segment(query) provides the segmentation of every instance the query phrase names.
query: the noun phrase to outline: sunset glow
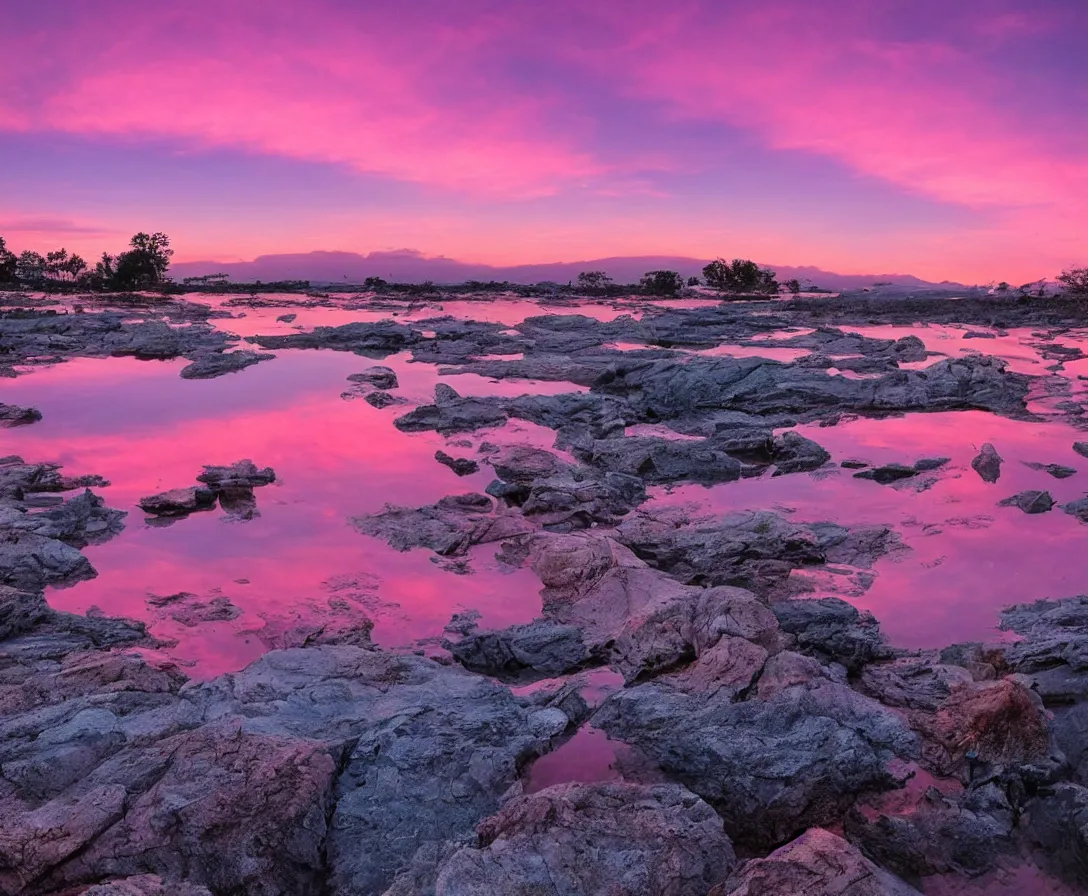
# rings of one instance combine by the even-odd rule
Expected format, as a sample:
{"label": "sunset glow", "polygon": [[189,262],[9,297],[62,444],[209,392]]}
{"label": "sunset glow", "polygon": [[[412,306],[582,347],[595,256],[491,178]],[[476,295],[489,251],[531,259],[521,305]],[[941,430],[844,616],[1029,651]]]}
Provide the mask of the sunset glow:
{"label": "sunset glow", "polygon": [[167,231],[178,250],[176,260],[241,260],[264,254],[330,249],[363,252],[399,248],[493,264],[565,261],[614,255],[742,255],[777,264],[811,264],[844,272],[907,272],[931,279],[1028,281],[1085,261],[1088,220],[1088,88],[1083,62],[1088,9],[1080,0],[967,0],[961,4],[777,0],[760,4],[689,2],[415,3],[190,3],[167,11],[126,0],[44,0],[5,12],[5,63],[0,70],[0,232],[15,249],[65,247],[93,258],[139,229]]}

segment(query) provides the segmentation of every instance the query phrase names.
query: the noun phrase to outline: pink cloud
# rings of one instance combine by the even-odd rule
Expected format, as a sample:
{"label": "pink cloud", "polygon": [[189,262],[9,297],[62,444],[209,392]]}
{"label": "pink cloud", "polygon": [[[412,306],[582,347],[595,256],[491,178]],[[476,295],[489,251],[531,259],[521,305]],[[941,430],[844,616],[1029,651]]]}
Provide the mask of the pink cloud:
{"label": "pink cloud", "polygon": [[[418,31],[374,12],[347,12],[317,2],[302,11],[239,3],[211,15],[197,4],[167,15],[126,18],[122,28],[108,16],[68,37],[80,48],[60,77],[42,59],[36,39],[15,45],[16,57],[0,76],[0,128],[24,131],[52,130],[85,135],[175,138],[199,148],[228,147],[307,160],[336,163],[405,180],[525,196],[549,194],[561,184],[599,174],[604,166],[560,137],[541,134],[536,125],[547,101],[546,95],[513,95],[493,86],[470,62],[495,39],[487,20],[459,29],[424,23]],[[15,88],[38,77],[48,85],[33,98]]]}

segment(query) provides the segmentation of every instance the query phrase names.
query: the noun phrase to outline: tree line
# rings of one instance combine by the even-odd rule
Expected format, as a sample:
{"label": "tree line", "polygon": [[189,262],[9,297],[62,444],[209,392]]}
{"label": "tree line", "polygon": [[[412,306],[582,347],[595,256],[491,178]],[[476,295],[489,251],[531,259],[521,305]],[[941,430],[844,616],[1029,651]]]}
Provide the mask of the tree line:
{"label": "tree line", "polygon": [[18,255],[9,249],[4,238],[0,236],[0,283],[24,285],[35,288],[66,287],[74,286],[82,289],[113,291],[152,288],[168,282],[167,273],[174,251],[170,247],[170,238],[164,233],[147,234],[141,231],[132,237],[126,250],[115,255],[104,252],[93,268],[80,256],[63,248],[44,254],[27,249]]}

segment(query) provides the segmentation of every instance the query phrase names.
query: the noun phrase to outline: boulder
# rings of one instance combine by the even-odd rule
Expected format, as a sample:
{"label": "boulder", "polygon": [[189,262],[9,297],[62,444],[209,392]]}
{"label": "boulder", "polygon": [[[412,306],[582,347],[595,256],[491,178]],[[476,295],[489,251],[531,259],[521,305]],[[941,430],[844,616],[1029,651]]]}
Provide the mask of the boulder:
{"label": "boulder", "polygon": [[853,845],[826,830],[814,828],[764,858],[754,859],[743,864],[722,887],[712,890],[710,896],[833,896],[920,896],[920,892],[871,862]]}
{"label": "boulder", "polygon": [[991,442],[983,444],[979,454],[971,461],[971,466],[986,483],[996,483],[1000,477],[1002,459]]}
{"label": "boulder", "polygon": [[480,824],[478,846],[463,848],[443,863],[434,887],[435,896],[481,896],[498,893],[521,896],[549,893],[622,896],[640,896],[651,893],[666,896],[704,896],[712,886],[722,882],[737,863],[732,848],[714,811],[695,795],[674,784],[647,786],[619,783],[563,784],[509,801],[498,814]]}
{"label": "boulder", "polygon": [[0,402],[0,427],[13,427],[31,424],[42,420],[42,415],[40,411],[34,408],[25,408]]}
{"label": "boulder", "polygon": [[263,361],[274,359],[275,354],[246,351],[234,351],[232,352],[218,352],[199,355],[196,359],[181,370],[180,376],[187,379],[208,379],[240,371]]}

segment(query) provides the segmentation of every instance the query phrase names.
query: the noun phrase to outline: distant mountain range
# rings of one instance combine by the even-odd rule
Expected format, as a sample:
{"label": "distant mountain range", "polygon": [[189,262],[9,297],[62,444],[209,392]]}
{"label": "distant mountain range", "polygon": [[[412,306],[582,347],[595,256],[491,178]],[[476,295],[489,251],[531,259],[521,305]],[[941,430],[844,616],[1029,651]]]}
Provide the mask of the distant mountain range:
{"label": "distant mountain range", "polygon": [[[397,250],[362,254],[350,252],[318,251],[306,253],[263,255],[251,261],[228,263],[201,261],[176,263],[170,268],[173,279],[225,272],[235,282],[294,280],[308,280],[315,284],[360,283],[367,277],[376,276],[392,282],[432,282],[440,284],[495,280],[526,284],[550,281],[564,283],[574,280],[581,271],[604,271],[618,283],[636,283],[645,272],[660,269],[675,270],[685,277],[697,276],[709,260],[677,256],[641,256],[601,258],[583,261],[509,266],[496,266],[463,262],[442,256],[428,257],[415,250]],[[910,288],[961,287],[947,281],[937,284],[904,274],[841,274],[810,266],[766,265],[777,272],[779,282],[794,278],[831,290],[864,288],[879,282]]]}

